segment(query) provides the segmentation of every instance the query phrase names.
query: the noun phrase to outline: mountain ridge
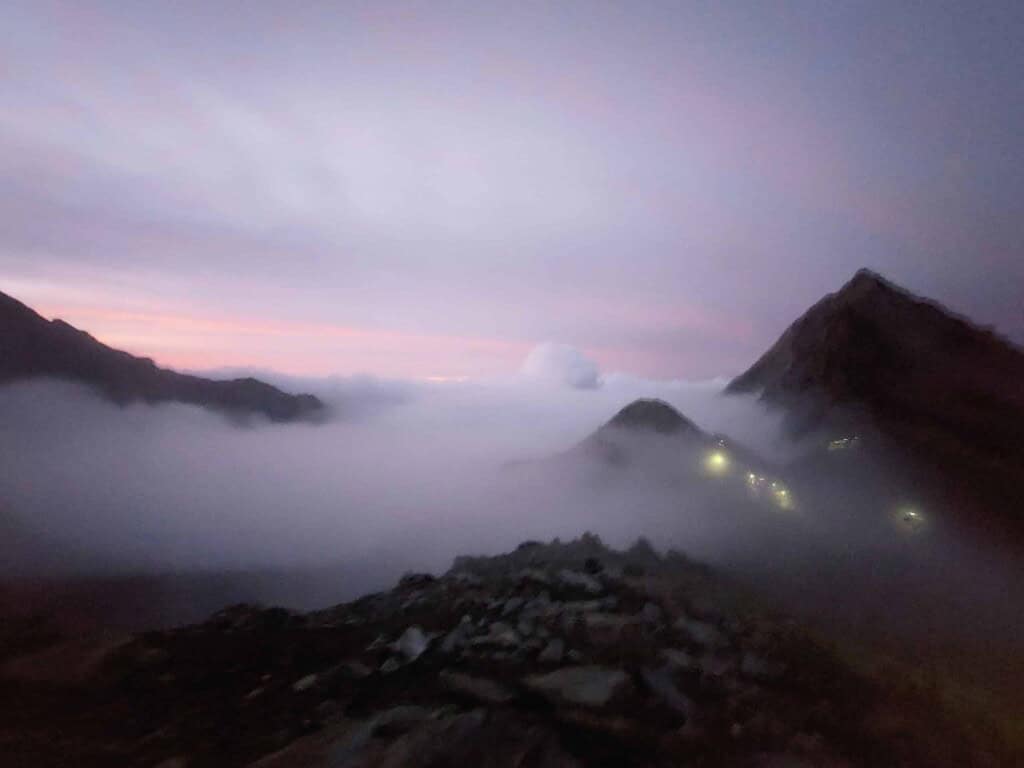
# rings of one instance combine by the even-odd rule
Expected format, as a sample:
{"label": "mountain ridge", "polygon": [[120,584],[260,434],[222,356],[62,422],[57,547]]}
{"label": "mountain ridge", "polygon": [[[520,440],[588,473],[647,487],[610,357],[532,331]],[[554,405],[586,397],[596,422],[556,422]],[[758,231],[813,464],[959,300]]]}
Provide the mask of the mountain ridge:
{"label": "mountain ridge", "polygon": [[60,319],[48,320],[17,299],[0,292],[0,384],[45,377],[75,381],[86,384],[114,403],[124,405],[134,402],[179,402],[207,407],[234,415],[260,414],[275,422],[316,419],[323,415],[325,405],[311,394],[292,395],[252,377],[221,381],[208,379],[161,368],[150,358],[138,357],[104,344],[86,332]]}

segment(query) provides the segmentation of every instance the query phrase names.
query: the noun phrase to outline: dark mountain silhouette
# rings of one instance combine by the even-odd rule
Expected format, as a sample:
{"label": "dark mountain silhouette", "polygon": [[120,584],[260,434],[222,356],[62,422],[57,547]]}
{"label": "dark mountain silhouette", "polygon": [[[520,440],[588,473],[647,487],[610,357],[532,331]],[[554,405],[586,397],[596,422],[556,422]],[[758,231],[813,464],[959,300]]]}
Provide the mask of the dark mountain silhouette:
{"label": "dark mountain silhouette", "polygon": [[573,447],[553,458],[554,464],[562,469],[581,471],[603,483],[615,484],[627,476],[642,483],[651,483],[665,490],[673,488],[692,499],[702,498],[713,504],[745,506],[755,489],[746,483],[747,475],[781,480],[779,469],[739,443],[723,435],[706,432],[668,403],[658,399],[638,399],[624,407],[607,422]]}
{"label": "dark mountain silhouette", "polygon": [[798,433],[822,428],[838,439],[859,431],[875,434],[883,443],[932,473],[921,481],[934,481],[955,493],[959,502],[1000,515],[1022,509],[1019,480],[1024,464],[1024,352],[1010,342],[931,301],[919,298],[868,270],[861,270],[840,290],[823,298],[787,329],[779,339],[751,368],[727,385],[727,393],[757,393],[764,401],[787,409],[791,428]]}
{"label": "dark mountain silhouette", "polygon": [[634,463],[640,454],[646,454],[646,462],[661,459],[665,455],[664,444],[667,437],[695,451],[713,443],[713,437],[705,433],[668,403],[657,399],[639,399],[625,406],[606,423],[562,456],[575,459],[580,458],[597,459],[610,464],[623,465]]}
{"label": "dark mountain silhouette", "polygon": [[653,431],[662,434],[670,434],[680,432],[699,432],[698,427],[666,402],[658,399],[638,399],[620,410],[608,423],[605,427]]}
{"label": "dark mountain silhouette", "polygon": [[324,405],[313,395],[291,395],[254,378],[217,381],[161,369],[150,359],[136,357],[103,344],[88,334],[60,320],[49,321],[11,297],[0,292],[0,384],[38,377],[48,377],[80,382],[88,385],[115,403],[123,405],[136,401],[152,403],[170,401],[192,404],[215,409],[237,416],[258,414],[279,422],[315,418],[323,413]]}

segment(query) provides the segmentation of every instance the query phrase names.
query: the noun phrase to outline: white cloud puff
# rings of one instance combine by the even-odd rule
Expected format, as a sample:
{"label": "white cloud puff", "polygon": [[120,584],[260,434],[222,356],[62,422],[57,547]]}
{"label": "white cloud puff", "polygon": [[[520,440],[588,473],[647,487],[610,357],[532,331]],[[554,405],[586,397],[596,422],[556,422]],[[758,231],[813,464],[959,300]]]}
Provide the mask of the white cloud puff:
{"label": "white cloud puff", "polygon": [[547,342],[537,346],[527,355],[521,370],[522,374],[530,378],[562,385],[576,389],[598,389],[603,382],[598,365],[577,349],[569,345]]}

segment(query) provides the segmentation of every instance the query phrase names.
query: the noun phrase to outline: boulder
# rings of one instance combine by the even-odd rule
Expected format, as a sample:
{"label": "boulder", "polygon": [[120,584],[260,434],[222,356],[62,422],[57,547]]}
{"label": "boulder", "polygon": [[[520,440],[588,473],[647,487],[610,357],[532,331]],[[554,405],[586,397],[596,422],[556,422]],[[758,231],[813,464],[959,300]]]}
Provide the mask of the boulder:
{"label": "boulder", "polygon": [[311,674],[303,677],[296,681],[292,686],[293,691],[298,692],[302,692],[310,689],[315,686],[318,680],[318,676],[315,674]]}
{"label": "boulder", "polygon": [[515,696],[513,692],[504,686],[490,679],[472,676],[467,674],[445,670],[441,672],[438,678],[442,685],[454,693],[481,703],[494,705],[506,703],[512,700]]}
{"label": "boulder", "polygon": [[724,646],[728,643],[727,638],[715,625],[686,616],[682,616],[675,622],[674,627],[687,635],[690,639],[703,646],[713,648]]}
{"label": "boulder", "polygon": [[600,594],[604,591],[604,587],[600,581],[592,576],[581,572],[564,569],[559,572],[559,581],[564,585],[578,588],[595,595]]}
{"label": "boulder", "polygon": [[401,654],[407,661],[414,661],[425,652],[430,642],[430,638],[427,637],[419,626],[414,625],[408,628],[393,645],[394,650]]}
{"label": "boulder", "polygon": [[685,717],[692,715],[695,710],[695,705],[693,701],[679,690],[673,677],[671,666],[667,665],[659,668],[644,668],[641,672],[641,676],[647,688],[666,704],[669,708]]}
{"label": "boulder", "polygon": [[545,664],[557,664],[561,662],[564,654],[564,641],[560,638],[556,637],[549,641],[537,658],[538,663]]}
{"label": "boulder", "polygon": [[596,666],[581,666],[560,669],[546,674],[538,674],[527,676],[523,683],[529,688],[560,702],[591,707],[603,707],[616,696],[628,690],[631,686],[629,677],[623,670]]}

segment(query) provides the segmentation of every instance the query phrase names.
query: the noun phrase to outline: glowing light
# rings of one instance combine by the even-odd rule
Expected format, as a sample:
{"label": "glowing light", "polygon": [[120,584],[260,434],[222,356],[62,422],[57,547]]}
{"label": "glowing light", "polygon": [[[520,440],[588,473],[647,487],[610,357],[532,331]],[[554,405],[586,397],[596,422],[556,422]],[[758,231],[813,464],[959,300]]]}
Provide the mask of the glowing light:
{"label": "glowing light", "polygon": [[843,450],[856,447],[859,439],[855,434],[854,436],[840,438],[832,440],[828,443],[827,450],[832,451]]}
{"label": "glowing light", "polygon": [[776,483],[772,483],[773,488],[772,495],[775,502],[779,507],[785,510],[791,510],[794,506],[792,497],[788,489]]}
{"label": "glowing light", "polygon": [[911,507],[904,507],[897,510],[895,516],[895,521],[898,526],[908,533],[913,533],[922,529],[927,522],[925,517],[918,509]]}
{"label": "glowing light", "polygon": [[726,473],[729,469],[730,462],[728,455],[723,451],[717,450],[708,454],[704,462],[705,467],[710,473],[719,475]]}

